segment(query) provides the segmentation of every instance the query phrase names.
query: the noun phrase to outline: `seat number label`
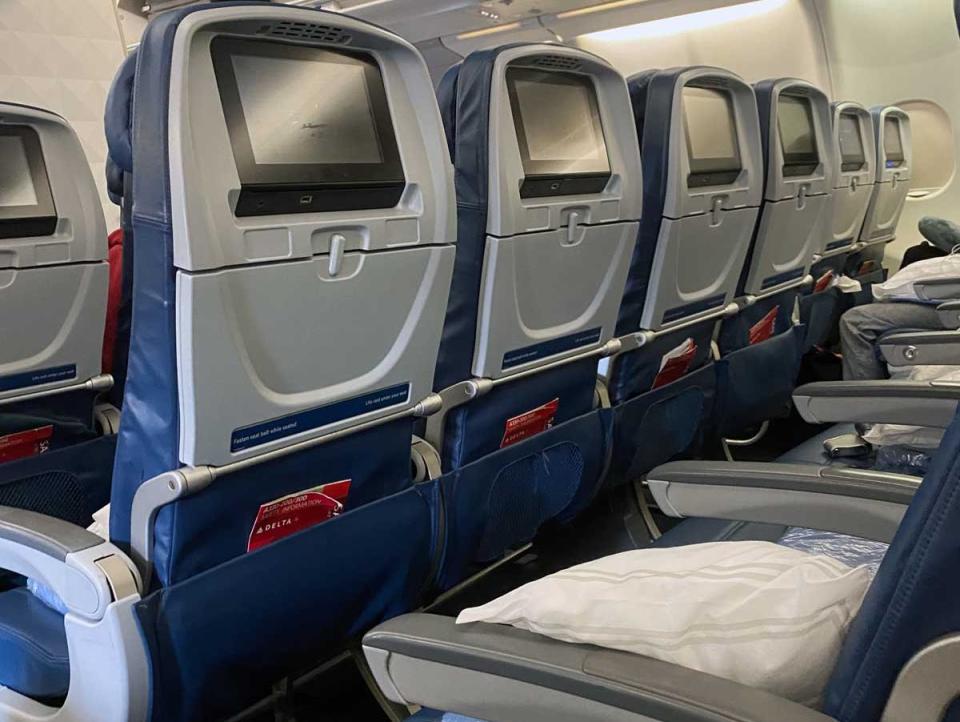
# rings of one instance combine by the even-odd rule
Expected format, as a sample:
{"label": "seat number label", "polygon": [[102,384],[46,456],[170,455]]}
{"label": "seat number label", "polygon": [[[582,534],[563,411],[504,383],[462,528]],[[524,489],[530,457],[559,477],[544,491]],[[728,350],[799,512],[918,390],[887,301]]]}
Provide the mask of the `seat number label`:
{"label": "seat number label", "polygon": [[0,463],[13,461],[38,455],[48,451],[53,433],[53,425],[46,425],[32,429],[0,436]]}
{"label": "seat number label", "polygon": [[247,552],[254,551],[302,530],[312,527],[342,513],[350,489],[351,479],[326,484],[291,494],[261,505],[248,539]]}
{"label": "seat number label", "polygon": [[506,421],[504,434],[500,446],[502,448],[509,446],[536,435],[552,427],[559,407],[559,397],[532,410],[511,418]]}

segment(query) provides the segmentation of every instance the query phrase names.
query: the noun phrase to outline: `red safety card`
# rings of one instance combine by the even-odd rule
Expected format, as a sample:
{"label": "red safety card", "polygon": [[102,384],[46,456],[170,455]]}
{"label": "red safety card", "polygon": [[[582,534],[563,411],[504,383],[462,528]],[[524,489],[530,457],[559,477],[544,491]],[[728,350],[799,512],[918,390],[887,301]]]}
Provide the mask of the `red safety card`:
{"label": "red safety card", "polygon": [[248,539],[247,552],[254,551],[293,534],[323,522],[342,513],[350,488],[351,480],[344,480],[326,484],[285,496],[260,506],[259,510]]}
{"label": "red safety card", "polygon": [[828,270],[820,277],[817,280],[814,287],[814,293],[818,293],[828,289],[831,285],[834,278],[834,274],[833,270]]}
{"label": "red safety card", "polygon": [[504,435],[500,445],[501,449],[533,436],[551,428],[559,407],[559,397],[532,410],[506,420]]}
{"label": "red safety card", "polygon": [[12,461],[42,454],[48,450],[53,433],[53,425],[48,425],[0,436],[0,463]]}
{"label": "red safety card", "polygon": [[664,355],[661,359],[659,370],[651,388],[656,389],[678,380],[686,374],[693,362],[697,352],[698,347],[693,338],[688,337],[684,342]]}
{"label": "red safety card", "polygon": [[774,334],[776,322],[779,310],[779,306],[773,308],[762,318],[752,326],[749,331],[749,345],[753,345],[770,339]]}

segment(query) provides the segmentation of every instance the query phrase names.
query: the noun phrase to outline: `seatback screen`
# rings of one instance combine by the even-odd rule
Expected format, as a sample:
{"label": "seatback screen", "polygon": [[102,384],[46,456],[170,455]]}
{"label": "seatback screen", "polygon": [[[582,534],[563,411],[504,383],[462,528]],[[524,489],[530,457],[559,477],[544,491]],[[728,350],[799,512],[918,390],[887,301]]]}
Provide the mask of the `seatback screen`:
{"label": "seatback screen", "polygon": [[26,126],[0,126],[0,238],[51,235],[55,229],[56,215],[39,138],[35,130]]}
{"label": "seatback screen", "polygon": [[247,215],[394,206],[405,182],[381,73],[375,59],[365,54],[222,36],[212,42],[212,56],[222,104],[241,183],[248,195],[238,203],[237,215]]}
{"label": "seatback screen", "polygon": [[610,174],[610,168],[595,86],[591,78],[581,74],[513,66],[507,70],[506,80],[525,178],[521,193],[523,197],[597,192],[602,191]]}
{"label": "seatback screen", "polygon": [[902,165],[904,161],[904,156],[899,119],[888,117],[884,120],[883,142],[887,168],[898,167]]}
{"label": "seatback screen", "polygon": [[701,187],[730,184],[735,181],[742,169],[732,99],[729,93],[718,89],[695,87],[684,87],[682,93],[683,114],[690,173],[687,187]]}
{"label": "seatback screen", "polygon": [[777,111],[777,121],[784,162],[784,175],[789,176],[808,175],[814,172],[819,162],[819,158],[814,127],[812,107],[809,98],[783,94],[779,97]]}
{"label": "seatback screen", "polygon": [[845,173],[862,169],[866,161],[859,119],[855,113],[840,113],[838,133],[841,156],[841,168]]}

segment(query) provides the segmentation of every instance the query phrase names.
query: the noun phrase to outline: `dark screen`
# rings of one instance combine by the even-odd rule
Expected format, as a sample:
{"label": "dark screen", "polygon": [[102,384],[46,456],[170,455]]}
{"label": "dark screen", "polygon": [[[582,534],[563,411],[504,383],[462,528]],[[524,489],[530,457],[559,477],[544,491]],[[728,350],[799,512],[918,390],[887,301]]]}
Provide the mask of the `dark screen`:
{"label": "dark screen", "polygon": [[[332,50],[260,40],[219,36],[212,42],[211,51],[218,86],[242,189],[236,215],[264,215],[272,213],[390,207],[396,203],[404,185],[404,176],[381,71],[374,58],[364,53]],[[299,193],[309,190],[326,190],[322,193]]]}
{"label": "dark screen", "polygon": [[544,71],[527,68],[510,68],[507,74],[508,88],[525,174],[529,176],[609,173],[610,169],[594,84],[589,77],[571,73]]}
{"label": "dark screen", "polygon": [[792,167],[796,174],[805,174],[812,173],[819,162],[811,104],[809,98],[784,94],[778,100],[777,119],[785,167]]}
{"label": "dark screen", "polygon": [[865,156],[858,116],[854,113],[842,113],[839,117],[839,125],[838,132],[842,166],[842,170],[847,172],[861,169],[865,163]]}
{"label": "dark screen", "polygon": [[56,213],[39,137],[33,128],[26,126],[0,126],[0,238],[24,237],[49,235],[54,232],[57,220]]}
{"label": "dark screen", "polygon": [[883,144],[887,167],[897,167],[903,164],[904,157],[901,133],[899,119],[887,117],[884,121],[884,133]]}
{"label": "dark screen", "polygon": [[718,89],[695,87],[685,87],[682,92],[685,132],[691,178],[687,182],[692,186],[716,185],[732,183],[740,173],[741,165],[732,100],[729,93]]}

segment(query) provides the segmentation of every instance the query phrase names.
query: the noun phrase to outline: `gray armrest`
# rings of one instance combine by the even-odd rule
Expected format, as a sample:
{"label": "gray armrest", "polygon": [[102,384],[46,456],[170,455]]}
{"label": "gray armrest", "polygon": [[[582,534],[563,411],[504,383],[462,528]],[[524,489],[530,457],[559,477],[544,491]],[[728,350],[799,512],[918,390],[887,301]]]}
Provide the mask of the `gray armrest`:
{"label": "gray armrest", "polygon": [[917,295],[920,299],[933,302],[947,300],[960,299],[960,279],[931,279],[933,280],[919,281],[914,284],[914,289]]}
{"label": "gray armrest", "polygon": [[101,619],[111,601],[140,593],[140,579],[132,562],[118,549],[95,534],[63,520],[34,512],[11,507],[0,507],[0,567],[39,581],[58,595],[70,612],[91,620]]}
{"label": "gray armrest", "polygon": [[35,550],[60,561],[65,560],[68,554],[86,549],[101,544],[103,539],[89,531],[61,519],[30,511],[11,507],[0,507],[0,539],[7,540]]}
{"label": "gray armrest", "polygon": [[938,365],[960,365],[960,331],[952,330],[937,331],[903,332],[885,335],[879,342],[880,349],[888,364],[895,366]]}
{"label": "gray armrest", "polygon": [[888,542],[893,536],[920,483],[920,479],[910,476],[870,470],[803,464],[705,461],[683,461],[665,464],[650,472],[647,483],[661,510],[672,517],[705,517],[809,527]]}
{"label": "gray armrest", "polygon": [[811,423],[865,422],[870,423],[891,423],[946,428],[953,419],[960,401],[960,384],[933,381],[927,382],[882,380],[868,381],[816,382],[797,387],[792,400],[803,419]]}
{"label": "gray armrest", "polygon": [[788,722],[831,722],[833,718],[771,694],[686,668],[634,654],[561,642],[510,627],[482,623],[457,626],[452,618],[417,613],[393,619],[368,633],[362,642],[366,658],[383,693],[398,703],[415,704],[476,716],[491,722]]}
{"label": "gray armrest", "polygon": [[939,304],[936,308],[941,322],[946,329],[960,329],[960,301],[950,301]]}

